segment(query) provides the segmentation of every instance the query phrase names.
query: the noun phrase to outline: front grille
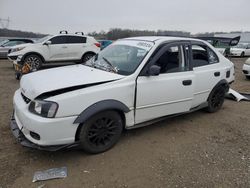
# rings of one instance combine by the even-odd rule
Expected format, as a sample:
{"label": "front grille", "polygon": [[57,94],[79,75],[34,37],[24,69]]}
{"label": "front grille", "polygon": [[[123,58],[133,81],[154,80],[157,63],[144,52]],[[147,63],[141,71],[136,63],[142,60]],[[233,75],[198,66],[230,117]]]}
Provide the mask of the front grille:
{"label": "front grille", "polygon": [[21,94],[21,95],[23,99],[25,102],[26,103],[28,104],[31,100],[28,98],[22,93]]}

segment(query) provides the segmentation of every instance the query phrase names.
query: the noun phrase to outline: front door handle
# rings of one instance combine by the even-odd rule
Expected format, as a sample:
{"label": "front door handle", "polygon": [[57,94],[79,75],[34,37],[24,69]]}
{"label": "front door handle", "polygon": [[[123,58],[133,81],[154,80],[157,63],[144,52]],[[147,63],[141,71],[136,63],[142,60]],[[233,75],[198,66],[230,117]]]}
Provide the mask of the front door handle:
{"label": "front door handle", "polygon": [[191,85],[192,85],[192,80],[184,80],[182,83],[184,86]]}
{"label": "front door handle", "polygon": [[220,76],[220,72],[215,72],[214,75],[216,77]]}
{"label": "front door handle", "polygon": [[62,46],[62,48],[67,48],[67,46]]}

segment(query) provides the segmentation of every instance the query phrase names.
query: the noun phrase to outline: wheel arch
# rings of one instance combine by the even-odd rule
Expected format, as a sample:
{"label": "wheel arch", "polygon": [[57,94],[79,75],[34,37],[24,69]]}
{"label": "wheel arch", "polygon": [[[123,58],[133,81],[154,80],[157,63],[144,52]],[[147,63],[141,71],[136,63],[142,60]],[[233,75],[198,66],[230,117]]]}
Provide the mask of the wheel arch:
{"label": "wheel arch", "polygon": [[223,86],[224,88],[225,86],[227,93],[229,89],[229,82],[228,84],[227,80],[223,79],[221,80],[214,86],[209,95],[207,99],[208,100],[211,94],[212,92],[213,94],[213,91],[219,87]]}
{"label": "wheel arch", "polygon": [[43,63],[44,61],[45,63],[45,59],[44,58],[40,53],[36,52],[29,52],[25,54],[24,54],[21,60],[22,64],[23,63],[26,57],[30,55],[36,55],[40,57]]}
{"label": "wheel arch", "polygon": [[79,140],[79,136],[81,128],[88,119],[94,115],[104,111],[112,110],[118,112],[122,119],[123,127],[125,127],[126,122],[125,113],[129,112],[130,110],[125,104],[119,101],[109,99],[111,100],[105,100],[95,103],[87,108],[79,114],[79,116],[75,119],[74,124],[79,124],[76,131],[75,140]]}

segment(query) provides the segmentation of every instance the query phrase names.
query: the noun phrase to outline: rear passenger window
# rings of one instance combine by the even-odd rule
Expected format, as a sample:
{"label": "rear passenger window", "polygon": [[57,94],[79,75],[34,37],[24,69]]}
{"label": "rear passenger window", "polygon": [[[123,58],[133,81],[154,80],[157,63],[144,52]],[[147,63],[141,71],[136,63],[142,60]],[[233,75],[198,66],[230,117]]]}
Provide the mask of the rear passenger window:
{"label": "rear passenger window", "polygon": [[219,61],[217,56],[211,49],[204,45],[192,45],[192,49],[193,63],[193,67],[198,67],[207,65],[212,64],[220,62]]}
{"label": "rear passenger window", "polygon": [[184,51],[182,47],[183,46],[171,46],[173,47],[169,47],[159,58],[155,64],[161,67],[160,72],[161,74],[165,73],[169,73],[187,71],[188,69],[188,67],[184,59]]}
{"label": "rear passenger window", "polygon": [[86,43],[86,37],[74,36],[68,36],[67,39],[67,43],[72,43],[70,44],[79,43]]}

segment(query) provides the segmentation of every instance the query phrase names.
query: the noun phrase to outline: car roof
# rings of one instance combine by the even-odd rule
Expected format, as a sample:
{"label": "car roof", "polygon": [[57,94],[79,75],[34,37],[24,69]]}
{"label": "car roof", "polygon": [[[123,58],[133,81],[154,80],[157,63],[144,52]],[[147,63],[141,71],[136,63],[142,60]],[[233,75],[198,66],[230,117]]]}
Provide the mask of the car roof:
{"label": "car roof", "polygon": [[177,41],[175,40],[181,41],[179,40],[183,41],[188,40],[197,41],[201,41],[205,42],[203,40],[191,38],[184,37],[180,37],[166,36],[144,36],[140,37],[136,37],[126,38],[123,40],[139,40],[151,42],[156,42],[160,41],[158,42],[169,41]]}

